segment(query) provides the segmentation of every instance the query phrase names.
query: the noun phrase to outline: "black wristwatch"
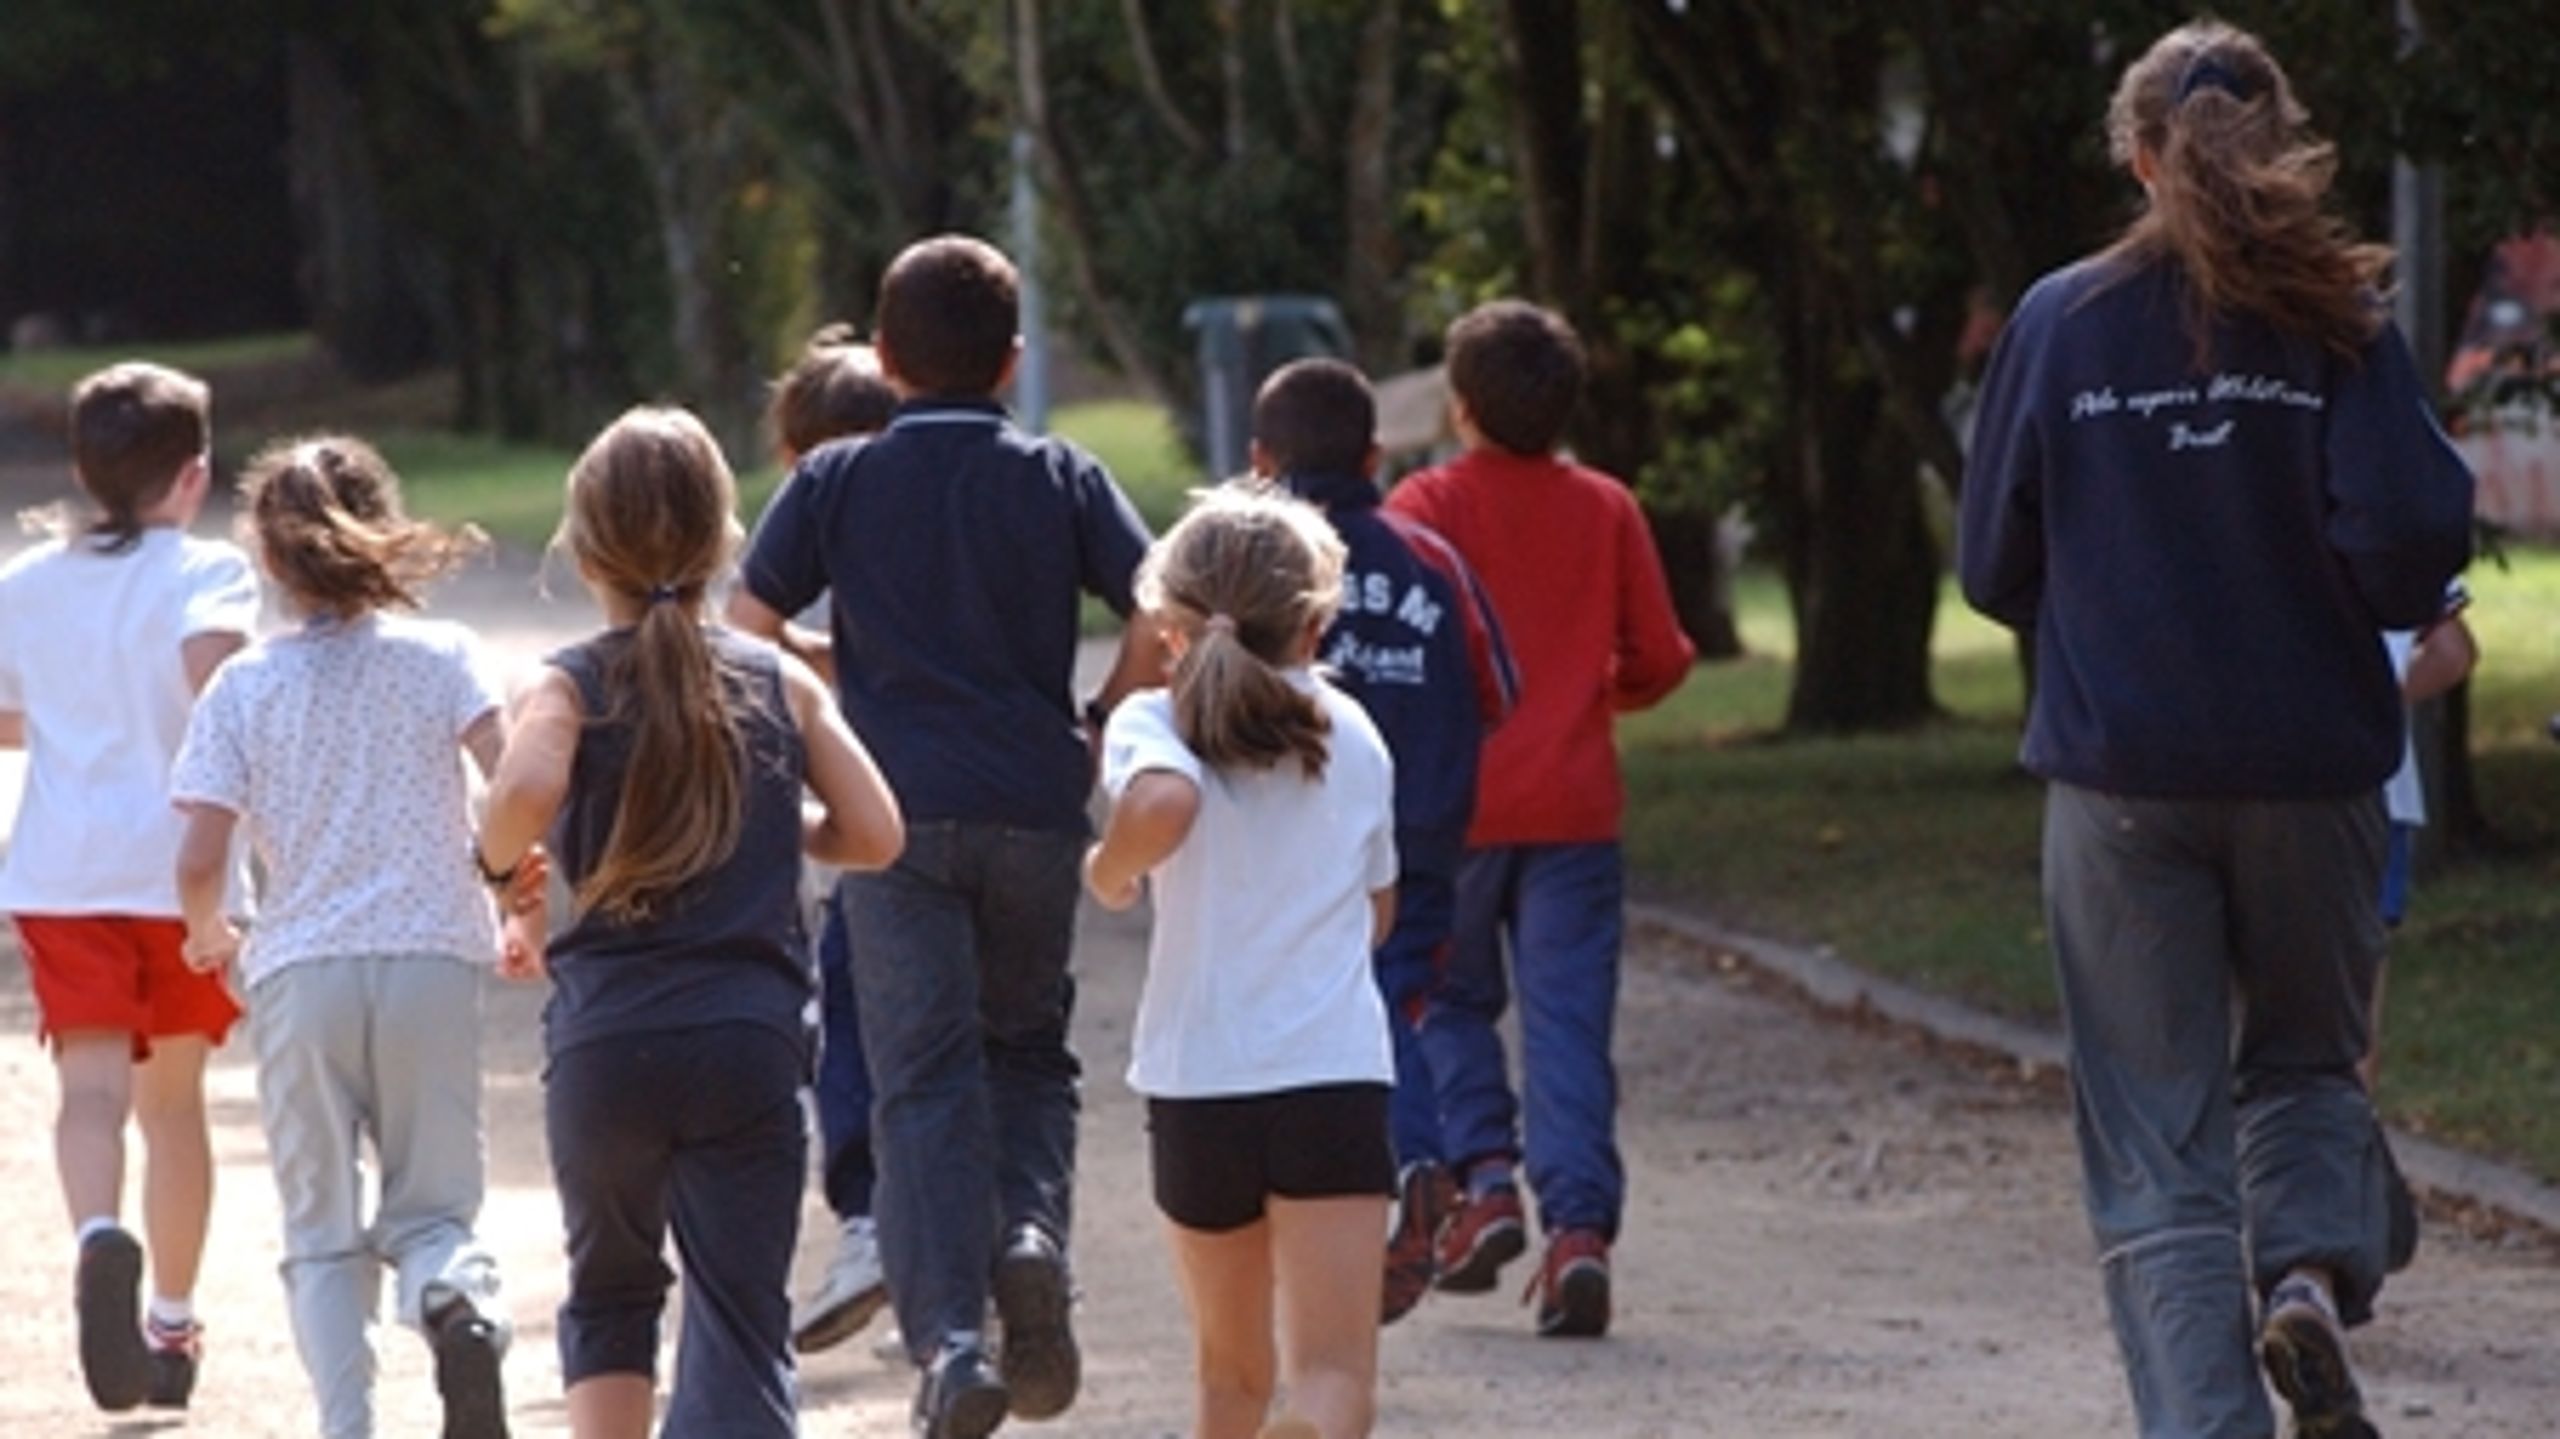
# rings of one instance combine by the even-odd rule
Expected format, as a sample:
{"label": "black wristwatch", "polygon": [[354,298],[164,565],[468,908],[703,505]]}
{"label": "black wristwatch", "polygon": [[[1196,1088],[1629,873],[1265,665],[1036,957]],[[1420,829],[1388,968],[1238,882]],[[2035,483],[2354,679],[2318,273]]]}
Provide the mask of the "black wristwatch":
{"label": "black wristwatch", "polygon": [[484,883],[493,888],[504,888],[514,883],[521,870],[523,859],[521,855],[516,863],[501,871],[491,869],[478,843],[475,839],[469,846],[473,866]]}
{"label": "black wristwatch", "polygon": [[1106,727],[1111,710],[1098,696],[1087,701],[1081,711],[1084,722],[1098,733]]}

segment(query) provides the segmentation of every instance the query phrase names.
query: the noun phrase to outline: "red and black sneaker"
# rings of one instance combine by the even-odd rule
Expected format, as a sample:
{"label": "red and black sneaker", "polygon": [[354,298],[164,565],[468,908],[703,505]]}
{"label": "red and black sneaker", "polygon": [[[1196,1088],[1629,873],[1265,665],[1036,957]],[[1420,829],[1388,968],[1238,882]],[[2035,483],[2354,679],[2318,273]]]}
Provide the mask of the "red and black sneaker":
{"label": "red and black sneaker", "polygon": [[1536,1327],[1540,1337],[1600,1337],[1606,1334],[1611,1315],[1609,1252],[1607,1240],[1595,1230],[1571,1229],[1553,1234],[1537,1275],[1532,1279],[1527,1296],[1537,1298]]}
{"label": "red and black sneaker", "polygon": [[1444,1166],[1426,1159],[1408,1164],[1400,1178],[1395,1218],[1386,1246],[1381,1324],[1392,1324],[1414,1309],[1431,1286],[1438,1271],[1437,1239],[1457,1206],[1457,1187]]}
{"label": "red and black sneaker", "polygon": [[145,1319],[144,1330],[150,1373],[146,1403],[155,1408],[183,1410],[188,1407],[202,1357],[203,1327],[191,1319],[171,1324],[152,1314]]}
{"label": "red and black sneaker", "polygon": [[1438,1246],[1438,1289],[1454,1293],[1485,1293],[1496,1288],[1500,1268],[1526,1251],[1525,1219],[1517,1190],[1506,1185],[1466,1199],[1442,1230]]}

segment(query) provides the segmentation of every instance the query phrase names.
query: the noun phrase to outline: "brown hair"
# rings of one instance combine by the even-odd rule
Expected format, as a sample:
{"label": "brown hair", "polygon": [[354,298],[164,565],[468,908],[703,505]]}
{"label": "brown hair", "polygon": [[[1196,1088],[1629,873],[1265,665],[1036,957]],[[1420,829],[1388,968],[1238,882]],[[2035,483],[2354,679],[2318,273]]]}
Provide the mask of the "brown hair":
{"label": "brown hair", "polygon": [[1263,446],[1273,464],[1283,472],[1365,474],[1376,431],[1376,403],[1370,384],[1356,367],[1336,359],[1310,358],[1292,362],[1272,374],[1257,393],[1252,412],[1252,438]]}
{"label": "brown hair", "polygon": [[858,341],[853,327],[839,323],[825,326],[811,336],[799,358],[774,383],[767,414],[777,442],[794,460],[832,439],[875,432],[887,427],[899,402],[895,391],[884,378],[874,350]]}
{"label": "brown hair", "polygon": [[617,810],[603,853],[577,892],[578,903],[626,920],[645,920],[675,889],[727,860],[738,843],[744,760],[737,693],[704,634],[699,611],[706,587],[728,562],[737,541],[734,478],[717,444],[698,418],[681,409],[643,406],[629,410],[598,435],[571,469],[560,538],[589,582],[641,605],[641,618],[606,678],[617,718],[632,725],[633,741]]}
{"label": "brown hair", "polygon": [[382,607],[417,608],[422,586],[446,574],[486,545],[485,535],[469,524],[451,532],[403,513],[397,474],[368,443],[346,435],[319,435],[271,443],[250,460],[243,479],[244,513],[268,572],[310,613],[347,616]]}
{"label": "brown hair", "polygon": [[1343,545],[1314,507],[1261,486],[1234,483],[1196,494],[1188,511],[1150,550],[1138,574],[1138,595],[1148,611],[1190,640],[1171,677],[1176,730],[1189,747],[1212,767],[1268,768],[1294,757],[1310,779],[1323,774],[1329,721],[1315,697],[1294,686],[1280,671],[1308,630],[1328,622],[1338,606],[1346,553]]}
{"label": "brown hair", "polygon": [[1498,300],[1478,306],[1450,325],[1446,338],[1446,368],[1451,389],[1464,403],[1477,431],[1504,450],[1523,455],[1546,455],[1558,448],[1578,404],[1586,369],[1585,351],[1571,326],[1555,313],[1521,300]]}
{"label": "brown hair", "polygon": [[876,337],[888,363],[909,387],[922,394],[953,397],[992,396],[1014,352],[1019,326],[1018,278],[1013,264],[995,247],[974,237],[952,234],[920,240],[899,253],[881,280],[876,309]]}
{"label": "brown hair", "polygon": [[112,553],[132,547],[144,531],[141,513],[166,497],[184,466],[208,453],[210,396],[205,383],[177,370],[145,362],[124,362],[93,373],[79,382],[70,397],[70,430],[74,470],[81,486],[102,512],[82,529],[99,550]]}
{"label": "brown hair", "polygon": [[2176,261],[2187,285],[2187,317],[2200,369],[2210,364],[2211,327],[2216,318],[2244,313],[2351,357],[2383,323],[2377,291],[2392,256],[2386,247],[2361,242],[2326,203],[2335,168],[2334,147],[2315,136],[2284,72],[2256,36],[2214,20],[2189,23],[2165,35],[2126,70],[2111,101],[2107,121],[2111,156],[2126,167],[2147,153],[2155,170],[2148,205],[2105,254],[2129,269],[2161,260]]}

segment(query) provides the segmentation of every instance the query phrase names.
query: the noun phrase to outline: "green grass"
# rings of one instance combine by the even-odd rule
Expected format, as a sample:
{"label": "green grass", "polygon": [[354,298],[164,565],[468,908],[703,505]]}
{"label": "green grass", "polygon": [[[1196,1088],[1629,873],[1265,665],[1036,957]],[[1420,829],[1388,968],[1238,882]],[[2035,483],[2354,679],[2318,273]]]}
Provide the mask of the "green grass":
{"label": "green grass", "polygon": [[158,341],[0,353],[0,385],[33,390],[62,391],[96,370],[123,360],[146,359],[200,375],[248,366],[301,359],[316,353],[315,341],[308,332],[285,332],[196,341]]}
{"label": "green grass", "polygon": [[[2042,789],[2013,767],[2020,686],[2007,635],[1947,599],[1940,608],[1934,680],[1948,719],[1905,736],[1775,738],[1786,702],[1789,628],[1778,583],[1757,569],[1743,576],[1737,597],[1752,659],[1701,669],[1672,701],[1622,726],[1631,801],[1626,831],[1632,868],[1643,893],[1694,904],[1747,929],[1836,948],[1850,962],[2013,1015],[2050,1020],[2054,1000],[2040,914],[2036,855]],[[2502,843],[2421,880],[2408,923],[2393,944],[2383,1098],[2393,1120],[2560,1178],[2560,989],[2548,938],[2560,928],[2560,754],[2543,735],[2544,718],[2560,703],[2560,552],[2519,551],[2506,571],[2485,565],[2472,578],[2483,664],[2473,684],[2473,748],[2483,803]]]}
{"label": "green grass", "polygon": [[[574,451],[443,431],[386,430],[374,439],[406,484],[410,505],[417,513],[446,522],[472,521],[510,547],[536,551],[546,544],[559,518],[562,488]],[[1161,412],[1136,401],[1106,401],[1064,408],[1054,418],[1057,431],[1092,450],[1117,477],[1153,528],[1162,529],[1180,509],[1187,491],[1202,481]],[[762,465],[739,475],[742,520],[752,525],[782,477],[774,466]]]}

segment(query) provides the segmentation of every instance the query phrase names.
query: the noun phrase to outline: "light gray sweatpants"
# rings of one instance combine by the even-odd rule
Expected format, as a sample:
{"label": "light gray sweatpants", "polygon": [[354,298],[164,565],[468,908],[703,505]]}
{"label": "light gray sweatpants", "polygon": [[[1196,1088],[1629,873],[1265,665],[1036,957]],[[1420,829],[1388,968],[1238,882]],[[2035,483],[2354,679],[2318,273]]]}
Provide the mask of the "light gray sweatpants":
{"label": "light gray sweatpants", "polygon": [[2144,1439],[2267,1439],[2276,1429],[2253,1355],[2253,1301],[2296,1265],[2329,1269],[2346,1322],[2365,1320],[2384,1274],[2387,1228],[2380,1132],[2354,1067],[2367,1048],[2372,988],[2384,947],[2378,894],[2386,828],[2378,791],[2339,801],[2142,800],[2055,785],[2049,787],[2044,844],[2045,896],[2069,1044],[2086,1207],[2099,1246],[2105,1289]]}
{"label": "light gray sweatpants", "polygon": [[[397,1320],[415,1327],[447,1303],[462,1301],[505,1330],[494,1303],[499,1285],[495,1263],[472,1235],[484,1190],[481,1053],[483,967],[447,955],[333,958],[290,965],[258,981],[249,997],[249,1023],[258,1060],[261,1109],[285,1224],[283,1274],[297,1346],[311,1380],[326,1439],[370,1439],[375,1363],[371,1337],[382,1266],[397,1273]],[[369,1140],[378,1158],[379,1200],[368,1223],[362,1152]]]}

